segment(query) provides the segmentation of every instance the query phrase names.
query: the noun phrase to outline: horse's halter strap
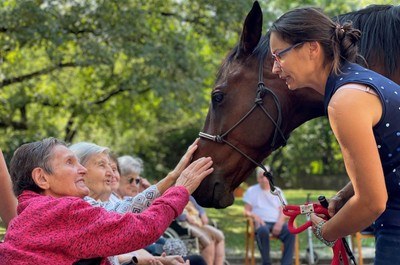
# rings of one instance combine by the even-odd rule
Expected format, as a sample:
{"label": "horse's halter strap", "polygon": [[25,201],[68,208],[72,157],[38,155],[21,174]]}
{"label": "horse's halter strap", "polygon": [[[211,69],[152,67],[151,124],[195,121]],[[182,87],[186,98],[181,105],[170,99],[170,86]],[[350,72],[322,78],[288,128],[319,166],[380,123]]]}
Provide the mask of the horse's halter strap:
{"label": "horse's halter strap", "polygon": [[[280,195],[275,192],[276,188],[273,182],[271,173],[260,163],[259,163],[246,154],[237,147],[232,144],[224,139],[231,131],[237,127],[258,107],[263,111],[272,122],[275,126],[274,134],[271,145],[272,148],[277,148],[280,146],[275,146],[276,144],[278,132],[283,140],[282,146],[286,145],[287,139],[284,134],[281,128],[282,118],[281,107],[280,102],[276,94],[270,89],[265,86],[263,79],[263,59],[259,63],[259,79],[257,92],[254,105],[252,107],[241,119],[228,130],[224,133],[220,135],[213,135],[202,132],[199,133],[199,136],[206,139],[219,143],[223,143],[228,145],[245,157],[250,161],[264,170],[264,176],[268,178],[270,184],[271,192],[275,195]],[[278,116],[276,122],[273,118],[269,113],[263,106],[263,98],[268,91],[272,96],[276,106],[278,114],[276,115]],[[283,201],[280,196],[281,202]]]}

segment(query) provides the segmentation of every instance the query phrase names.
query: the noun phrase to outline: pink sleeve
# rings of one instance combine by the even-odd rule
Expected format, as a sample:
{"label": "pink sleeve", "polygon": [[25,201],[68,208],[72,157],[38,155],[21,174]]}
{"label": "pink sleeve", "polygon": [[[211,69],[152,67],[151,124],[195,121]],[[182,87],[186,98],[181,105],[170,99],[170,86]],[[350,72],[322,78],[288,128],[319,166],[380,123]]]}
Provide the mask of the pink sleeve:
{"label": "pink sleeve", "polygon": [[93,207],[85,202],[77,203],[73,204],[70,209],[69,219],[69,223],[75,226],[65,231],[67,238],[77,238],[68,246],[72,255],[86,256],[99,257],[105,257],[130,252],[144,247],[156,241],[164,232],[170,224],[183,210],[188,201],[189,197],[188,191],[183,187],[174,187],[169,189],[159,198],[150,205],[148,209],[139,214],[131,213],[127,213],[123,215],[117,213],[109,212],[99,207]]}

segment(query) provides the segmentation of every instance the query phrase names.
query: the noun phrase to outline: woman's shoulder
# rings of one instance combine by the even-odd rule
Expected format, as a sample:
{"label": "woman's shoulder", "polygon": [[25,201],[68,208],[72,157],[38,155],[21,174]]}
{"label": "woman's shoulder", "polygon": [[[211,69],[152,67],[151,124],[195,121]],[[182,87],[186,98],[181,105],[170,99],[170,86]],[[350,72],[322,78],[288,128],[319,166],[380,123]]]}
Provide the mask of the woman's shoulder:
{"label": "woman's shoulder", "polygon": [[37,226],[37,229],[45,229],[50,223],[55,227],[63,227],[63,222],[67,223],[71,216],[79,212],[81,214],[85,207],[96,208],[91,206],[81,198],[75,197],[63,197],[57,198],[40,194],[33,192],[25,192],[19,197],[22,197],[18,206],[18,215],[16,218],[16,225],[25,226],[28,224]]}
{"label": "woman's shoulder", "polygon": [[76,197],[68,196],[57,198],[51,196],[45,195],[40,194],[32,191],[24,191],[18,198],[19,203],[18,207],[23,209],[29,207],[50,207],[47,205],[55,205],[70,204],[75,202],[79,203],[81,202],[86,203],[80,198]]}

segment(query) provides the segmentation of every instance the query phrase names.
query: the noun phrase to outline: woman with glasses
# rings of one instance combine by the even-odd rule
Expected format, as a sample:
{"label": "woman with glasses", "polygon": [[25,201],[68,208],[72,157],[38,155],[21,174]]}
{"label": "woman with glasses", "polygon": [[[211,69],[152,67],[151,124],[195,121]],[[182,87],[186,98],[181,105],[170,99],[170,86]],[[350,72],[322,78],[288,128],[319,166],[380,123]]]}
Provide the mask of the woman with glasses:
{"label": "woman with glasses", "polygon": [[275,60],[272,71],[285,81],[290,91],[305,87],[310,87],[321,94],[332,130],[340,145],[347,173],[351,182],[330,200],[329,210],[332,217],[328,222],[312,214],[313,228],[317,237],[323,242],[330,246],[338,239],[364,229],[374,222],[376,230],[376,253],[375,264],[400,264],[398,257],[400,250],[400,91],[399,85],[383,76],[355,63],[359,59],[357,43],[361,35],[360,31],[354,28],[350,22],[339,24],[334,22],[319,9],[309,7],[291,10],[274,22],[269,33],[271,54]]}
{"label": "woman with glasses", "polygon": [[141,177],[143,170],[143,162],[140,158],[127,155],[118,157],[118,163],[120,167],[121,171],[121,179],[120,186],[117,190],[115,194],[121,198],[125,196],[134,196],[139,193],[150,187],[152,185],[145,178]]}

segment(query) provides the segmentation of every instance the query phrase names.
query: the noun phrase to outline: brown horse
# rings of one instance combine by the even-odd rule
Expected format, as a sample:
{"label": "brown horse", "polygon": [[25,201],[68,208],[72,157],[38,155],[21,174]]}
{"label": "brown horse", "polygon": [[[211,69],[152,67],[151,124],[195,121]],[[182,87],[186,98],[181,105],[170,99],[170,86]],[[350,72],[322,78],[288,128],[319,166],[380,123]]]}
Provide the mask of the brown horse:
{"label": "brown horse", "polygon": [[[255,2],[244,23],[239,44],[231,51],[220,67],[211,95],[211,102],[205,124],[200,136],[199,148],[195,154],[194,159],[203,156],[212,156],[214,163],[214,172],[204,180],[194,195],[199,204],[208,207],[223,208],[232,204],[234,200],[233,192],[271,152],[284,145],[290,133],[299,126],[309,120],[324,115],[322,95],[310,92],[310,88],[298,89],[294,91],[288,90],[285,82],[272,73],[273,60],[269,48],[269,40],[267,36],[262,36],[262,12],[258,2]],[[359,50],[368,63],[368,67],[400,83],[400,6],[380,6],[374,5],[365,9],[338,16],[340,21],[352,20],[355,27],[359,28],[363,33],[359,45]]]}

